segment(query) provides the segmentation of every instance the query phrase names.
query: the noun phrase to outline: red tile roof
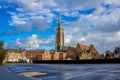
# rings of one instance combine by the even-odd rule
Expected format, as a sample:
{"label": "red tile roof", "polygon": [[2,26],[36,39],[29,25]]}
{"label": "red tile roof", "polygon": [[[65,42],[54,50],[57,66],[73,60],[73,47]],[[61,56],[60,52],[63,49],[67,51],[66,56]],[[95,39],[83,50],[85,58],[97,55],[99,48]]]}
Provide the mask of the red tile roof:
{"label": "red tile roof", "polygon": [[79,44],[80,48],[83,50],[89,50],[90,48],[90,46],[82,45],[84,44]]}

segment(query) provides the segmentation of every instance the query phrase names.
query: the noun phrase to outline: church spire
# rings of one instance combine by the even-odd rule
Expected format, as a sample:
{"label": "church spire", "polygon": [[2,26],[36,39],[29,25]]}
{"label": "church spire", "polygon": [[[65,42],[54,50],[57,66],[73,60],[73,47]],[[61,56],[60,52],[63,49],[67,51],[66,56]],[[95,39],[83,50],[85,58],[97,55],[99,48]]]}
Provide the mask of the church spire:
{"label": "church spire", "polygon": [[60,17],[58,19],[58,28],[56,30],[56,42],[55,46],[57,51],[61,51],[64,45],[64,29],[63,29]]}
{"label": "church spire", "polygon": [[62,28],[61,20],[59,16],[58,21],[58,27],[59,29]]}

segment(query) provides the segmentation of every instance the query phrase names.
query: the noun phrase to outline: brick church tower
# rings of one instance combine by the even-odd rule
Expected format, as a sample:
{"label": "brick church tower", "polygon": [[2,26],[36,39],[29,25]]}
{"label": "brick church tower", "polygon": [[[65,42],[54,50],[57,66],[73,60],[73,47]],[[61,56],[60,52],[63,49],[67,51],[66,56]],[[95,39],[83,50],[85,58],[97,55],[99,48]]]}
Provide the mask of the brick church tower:
{"label": "brick church tower", "polygon": [[56,46],[56,51],[61,51],[61,50],[64,46],[64,30],[62,26],[60,18],[58,20],[58,26],[56,30],[56,41],[55,48]]}

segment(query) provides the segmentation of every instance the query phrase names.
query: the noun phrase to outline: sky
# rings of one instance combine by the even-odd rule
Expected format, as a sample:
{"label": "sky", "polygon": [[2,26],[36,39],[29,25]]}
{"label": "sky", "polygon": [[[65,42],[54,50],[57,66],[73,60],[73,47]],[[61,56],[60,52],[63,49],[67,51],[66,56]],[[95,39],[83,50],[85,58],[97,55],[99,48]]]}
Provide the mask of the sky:
{"label": "sky", "polygon": [[64,30],[65,40],[65,46],[76,46],[78,42],[81,44],[89,45],[93,44],[98,51],[99,53],[103,53],[107,50],[114,51],[115,47],[120,47],[120,1],[118,0],[0,0],[0,40],[5,42],[4,43],[4,48],[9,49],[17,49],[22,48],[29,49],[29,46],[32,45],[33,49],[45,49],[49,50],[51,49],[55,49],[55,38],[56,30],[58,22],[58,18],[60,17]]}

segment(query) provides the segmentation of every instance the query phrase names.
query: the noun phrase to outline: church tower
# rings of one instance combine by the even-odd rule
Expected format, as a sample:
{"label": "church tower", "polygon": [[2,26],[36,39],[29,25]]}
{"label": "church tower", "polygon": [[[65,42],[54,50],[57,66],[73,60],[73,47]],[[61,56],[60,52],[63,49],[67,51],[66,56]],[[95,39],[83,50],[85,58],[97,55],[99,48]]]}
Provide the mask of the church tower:
{"label": "church tower", "polygon": [[56,41],[55,48],[56,46],[56,51],[61,51],[61,50],[64,46],[64,30],[62,26],[60,18],[58,20],[58,27],[56,29]]}

